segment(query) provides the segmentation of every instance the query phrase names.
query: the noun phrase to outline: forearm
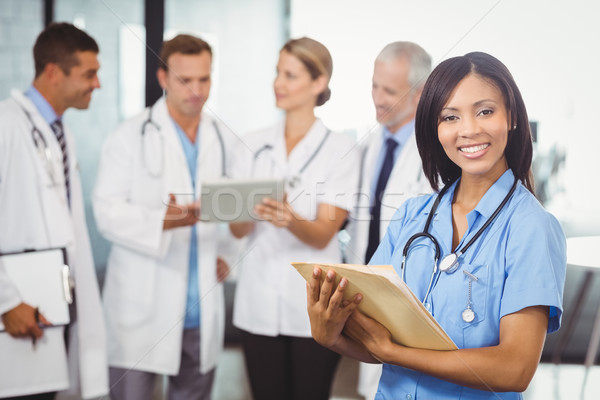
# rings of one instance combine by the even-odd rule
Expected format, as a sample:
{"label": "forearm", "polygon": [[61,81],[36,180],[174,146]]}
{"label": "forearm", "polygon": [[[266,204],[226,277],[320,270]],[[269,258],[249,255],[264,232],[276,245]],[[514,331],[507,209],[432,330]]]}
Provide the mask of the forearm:
{"label": "forearm", "polygon": [[357,360],[366,363],[381,364],[381,361],[377,359],[367,351],[365,347],[353,340],[343,335],[342,335],[337,343],[329,348],[337,353]]}
{"label": "forearm", "polygon": [[239,223],[231,223],[229,224],[229,228],[234,237],[240,239],[246,236],[252,232],[254,230],[255,224],[254,222],[241,222]]}
{"label": "forearm", "polygon": [[313,221],[309,221],[296,216],[294,217],[287,229],[297,238],[304,243],[317,249],[324,249],[333,237],[336,231],[331,225],[330,221],[325,222],[317,220]]}
{"label": "forearm", "polygon": [[390,341],[384,342],[368,341],[365,345],[375,357],[387,363],[398,365],[461,385],[481,390],[522,392],[526,389],[534,375],[540,359],[545,340],[548,321],[548,308],[541,306],[533,306],[503,317],[500,323],[499,344],[494,346],[446,351],[435,351],[402,347]]}
{"label": "forearm", "polygon": [[384,351],[385,355],[382,355],[382,362],[398,365],[447,381],[463,386],[481,390],[503,392],[510,391],[521,392],[526,389],[533,376],[536,364],[521,362],[519,354],[513,354],[500,346],[449,351],[438,351],[409,348],[394,345]]}
{"label": "forearm", "polygon": [[341,226],[348,216],[348,212],[344,209],[328,204],[320,204],[318,209],[317,216],[314,221],[310,221],[298,216],[293,210],[288,230],[302,242],[318,249],[322,249],[326,247],[338,231]]}

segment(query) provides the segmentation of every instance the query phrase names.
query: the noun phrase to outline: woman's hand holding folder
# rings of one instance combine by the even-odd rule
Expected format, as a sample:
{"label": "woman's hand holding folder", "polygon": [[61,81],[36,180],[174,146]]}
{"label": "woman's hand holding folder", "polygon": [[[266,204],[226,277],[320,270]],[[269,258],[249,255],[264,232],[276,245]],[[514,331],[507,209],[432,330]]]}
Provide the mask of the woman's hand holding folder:
{"label": "woman's hand holding folder", "polygon": [[315,267],[311,279],[307,284],[308,310],[313,338],[320,344],[342,354],[367,362],[375,363],[379,361],[371,356],[361,344],[342,334],[350,317],[355,313],[361,313],[357,309],[363,297],[359,292],[349,300],[344,300],[343,295],[348,283],[347,278],[342,278],[337,286],[335,285],[336,275],[334,270],[330,269],[322,280],[322,272],[319,267]]}

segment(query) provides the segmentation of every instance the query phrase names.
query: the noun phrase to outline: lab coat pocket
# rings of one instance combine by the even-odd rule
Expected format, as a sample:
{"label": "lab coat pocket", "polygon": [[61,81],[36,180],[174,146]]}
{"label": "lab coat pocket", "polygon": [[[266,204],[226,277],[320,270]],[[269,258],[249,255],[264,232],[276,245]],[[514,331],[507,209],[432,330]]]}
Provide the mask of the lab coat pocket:
{"label": "lab coat pocket", "polygon": [[459,295],[455,317],[461,327],[466,329],[479,323],[485,320],[486,316],[487,302],[487,295],[489,284],[489,269],[487,265],[472,265],[463,263],[455,273],[461,281],[458,292]]}

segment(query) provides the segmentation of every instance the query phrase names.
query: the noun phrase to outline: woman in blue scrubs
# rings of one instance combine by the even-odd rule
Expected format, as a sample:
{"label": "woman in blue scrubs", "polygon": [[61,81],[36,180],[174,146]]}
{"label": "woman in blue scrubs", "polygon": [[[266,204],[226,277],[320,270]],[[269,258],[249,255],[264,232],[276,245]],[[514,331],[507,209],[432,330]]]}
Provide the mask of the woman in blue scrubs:
{"label": "woman in blue scrubs", "polygon": [[416,115],[416,137],[425,172],[434,190],[445,188],[442,195],[434,194],[408,200],[397,212],[371,261],[373,265],[392,264],[399,274],[405,245],[413,235],[423,231],[430,212],[435,213],[427,230],[439,244],[440,260],[453,253],[458,256],[456,267],[433,273],[435,242],[422,235],[414,239],[407,250],[405,281],[459,348],[453,351],[437,351],[404,347],[392,341],[385,327],[356,310],[362,298],[359,294],[350,301],[343,301],[346,278],[334,287],[335,274],[330,271],[320,285],[321,272],[317,267],[307,288],[309,313],[313,337],[322,345],[362,361],[384,364],[376,399],[521,399],[537,368],[546,336],[560,327],[566,264],[566,247],[564,235],[558,221],[542,207],[533,194],[533,181],[531,173],[532,144],[527,113],[520,93],[510,73],[500,61],[485,53],[471,53],[443,61],[434,71],[425,85]]}

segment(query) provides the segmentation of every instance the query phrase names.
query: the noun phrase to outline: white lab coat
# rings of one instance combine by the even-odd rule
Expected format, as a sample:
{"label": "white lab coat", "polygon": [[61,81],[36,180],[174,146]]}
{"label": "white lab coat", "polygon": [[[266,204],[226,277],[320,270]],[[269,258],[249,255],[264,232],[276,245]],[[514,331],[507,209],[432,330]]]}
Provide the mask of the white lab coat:
{"label": "white lab coat", "polygon": [[[222,178],[222,149],[210,116],[203,113],[199,130],[200,149],[197,164],[197,181],[195,194],[183,149],[163,97],[152,108],[152,120],[160,129],[148,123],[142,140],[142,126],[148,117],[148,110],[120,125],[108,138],[103,149],[93,199],[94,212],[99,230],[112,244],[103,293],[109,341],[109,366],[173,375],[179,372],[187,289],[189,249],[191,226],[164,231],[163,222],[169,193],[176,194],[178,204],[190,203],[199,197],[201,180]],[[217,282],[216,265],[219,224],[198,223],[198,249],[199,289],[201,301],[201,372],[207,372],[215,367],[223,345],[224,333],[224,297],[222,284]],[[219,130],[225,142],[225,151],[230,145],[233,135],[220,125]],[[141,151],[146,153],[146,164]]]}
{"label": "white lab coat", "polygon": [[[247,249],[242,259],[236,287],[233,320],[234,326],[255,334],[270,336],[283,335],[301,337],[311,337],[306,298],[306,283],[290,263],[296,261],[334,263],[342,261],[338,242],[335,236],[324,249],[317,249],[302,242],[285,228],[279,228],[266,221],[257,221],[252,233],[248,236]],[[301,175],[301,181],[294,187],[286,187],[287,198],[296,213],[309,220],[314,219],[320,202],[351,211],[352,205],[352,194],[357,186],[358,164],[358,149],[353,140],[341,133],[333,132],[323,141],[328,128],[318,119],[303,138],[287,156],[283,122],[267,129],[244,136],[245,145],[239,146],[236,155],[235,177],[279,177],[291,180],[314,155],[312,160]]]}
{"label": "white lab coat", "polygon": [[[380,233],[380,239],[384,237],[388,226],[398,208],[409,198],[424,194],[432,193],[432,189],[422,170],[422,162],[416,144],[414,132],[402,148],[394,165],[382,197]],[[361,149],[363,159],[361,163],[362,168],[360,181],[361,186],[348,228],[351,238],[346,254],[350,263],[364,264],[369,232],[372,176],[374,176],[377,161],[383,142],[383,133],[382,128],[377,132],[372,133]]]}
{"label": "white lab coat", "polygon": [[[73,139],[69,131],[65,130],[70,166],[71,211],[67,204],[63,173],[62,152],[53,132],[31,101],[14,89],[10,98],[0,103],[0,233],[0,252],[13,252],[54,247],[66,247],[68,260],[75,280],[77,319],[70,326],[68,361],[70,378],[64,379],[66,365],[63,332],[63,328],[48,328],[33,353],[30,339],[15,339],[4,333],[0,333],[0,352],[2,359],[0,366],[0,397],[49,391],[60,391],[69,387],[71,392],[79,392],[83,398],[97,397],[108,393],[108,383],[105,328],[99,293],[85,218],[80,180]],[[0,314],[14,308],[22,300],[4,271],[0,262]],[[47,142],[52,155],[50,165],[45,158],[39,156],[32,137],[32,126],[23,109],[27,110],[36,126]],[[51,181],[50,168],[54,171],[55,184]]]}
{"label": "white lab coat", "polygon": [[[432,189],[422,170],[422,162],[417,147],[414,133],[412,133],[400,152],[393,168],[382,197],[380,233],[380,239],[384,237],[388,226],[393,218],[395,212],[408,198],[432,192]],[[383,127],[369,137],[362,149],[363,154],[360,189],[355,208],[348,228],[351,238],[346,251],[347,260],[351,263],[364,264],[369,232],[371,195],[372,180],[383,143]],[[376,392],[381,371],[381,365],[360,363],[359,373],[358,390],[366,399],[373,399]]]}

